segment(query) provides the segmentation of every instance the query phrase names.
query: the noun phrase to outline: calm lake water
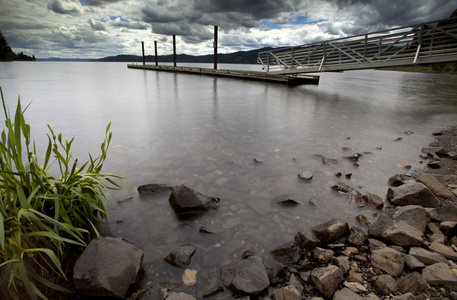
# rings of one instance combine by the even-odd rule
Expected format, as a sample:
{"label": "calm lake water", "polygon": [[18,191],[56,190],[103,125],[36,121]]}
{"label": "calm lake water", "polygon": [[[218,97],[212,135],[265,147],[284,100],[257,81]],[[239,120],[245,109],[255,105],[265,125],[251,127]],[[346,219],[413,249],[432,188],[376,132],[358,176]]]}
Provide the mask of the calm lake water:
{"label": "calm lake water", "polygon": [[[238,260],[243,250],[252,247],[261,252],[266,262],[270,259],[270,251],[291,240],[297,232],[308,233],[313,225],[338,217],[358,227],[355,216],[362,213],[370,219],[376,218],[376,210],[352,203],[332,190],[331,186],[340,180],[365,194],[370,193],[385,197],[389,176],[423,168],[419,156],[421,148],[433,141],[432,133],[454,125],[457,119],[457,76],[445,74],[427,74],[371,70],[321,74],[320,85],[291,87],[280,84],[234,79],[127,69],[127,63],[16,62],[0,64],[0,85],[12,111],[19,95],[23,104],[31,103],[26,115],[39,150],[46,146],[47,124],[68,139],[75,136],[73,156],[85,159],[88,152],[97,155],[107,122],[112,122],[113,145],[121,146],[111,149],[104,170],[122,175],[134,188],[146,183],[184,184],[201,192],[221,199],[220,209],[194,218],[177,218],[168,204],[168,195],[152,198],[142,198],[134,191],[128,189],[116,194],[109,206],[111,235],[129,239],[144,250],[145,287],[155,280],[180,281],[184,270],[169,266],[162,258],[180,243],[192,243],[198,248],[188,268],[197,270],[197,283],[193,288],[201,291],[217,276],[222,263]],[[281,207],[270,203],[275,196],[287,194],[302,204],[294,207]],[[249,69],[260,70],[260,66],[240,65],[219,65],[219,68]],[[212,235],[199,232],[199,227],[212,225],[220,232]],[[356,167],[345,157],[355,153],[363,154]],[[313,172],[312,180],[305,182],[296,175],[301,171]],[[338,165],[323,165],[322,156],[337,159]],[[407,160],[414,169],[406,171],[396,165]],[[340,179],[334,175],[338,172],[344,175]],[[349,180],[344,174],[352,173]],[[257,165],[254,158],[263,162]],[[312,198],[317,206],[310,204]]]}

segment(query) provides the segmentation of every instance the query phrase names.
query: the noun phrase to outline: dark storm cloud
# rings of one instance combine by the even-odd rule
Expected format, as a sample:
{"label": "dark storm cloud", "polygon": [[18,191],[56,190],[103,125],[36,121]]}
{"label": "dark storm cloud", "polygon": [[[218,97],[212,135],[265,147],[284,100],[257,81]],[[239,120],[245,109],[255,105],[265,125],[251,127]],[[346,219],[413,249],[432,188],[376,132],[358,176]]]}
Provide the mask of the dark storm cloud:
{"label": "dark storm cloud", "polygon": [[125,0],[84,0],[83,3],[84,5],[89,6],[105,7],[107,5],[123,1]]}
{"label": "dark storm cloud", "polygon": [[53,0],[49,2],[48,3],[47,8],[56,13],[63,14],[79,14],[83,13],[83,10],[81,5],[79,1],[77,0]]}

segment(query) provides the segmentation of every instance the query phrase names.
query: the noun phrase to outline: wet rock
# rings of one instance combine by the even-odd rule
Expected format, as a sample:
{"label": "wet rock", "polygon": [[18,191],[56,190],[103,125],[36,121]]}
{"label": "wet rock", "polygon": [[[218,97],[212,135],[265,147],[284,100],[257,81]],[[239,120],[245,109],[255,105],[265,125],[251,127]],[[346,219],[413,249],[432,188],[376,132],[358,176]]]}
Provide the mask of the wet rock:
{"label": "wet rock", "polygon": [[137,189],[140,195],[143,196],[158,194],[168,192],[166,193],[171,192],[172,187],[164,184],[148,184],[140,186]]}
{"label": "wet rock", "polygon": [[288,195],[278,195],[280,196],[276,196],[272,201],[272,203],[281,205],[286,206],[293,206],[298,205],[301,203],[296,200],[292,198]]}
{"label": "wet rock", "polygon": [[282,288],[275,290],[273,294],[274,294],[274,299],[277,300],[301,300],[301,296],[297,289],[293,286],[286,286]]}
{"label": "wet rock", "polygon": [[433,175],[427,174],[423,174],[416,179],[416,181],[421,183],[431,190],[432,193],[438,197],[441,197],[448,201],[457,202],[457,198],[449,189],[436,179]]}
{"label": "wet rock", "polygon": [[427,165],[428,167],[433,169],[437,169],[441,168],[441,164],[440,161],[434,160],[436,161],[431,161],[427,163]]}
{"label": "wet rock", "polygon": [[176,292],[172,291],[170,292],[166,291],[162,299],[165,300],[197,300],[196,298],[191,295],[181,292]]}
{"label": "wet rock", "polygon": [[419,271],[421,270],[426,266],[416,258],[413,256],[409,254],[405,255],[405,262],[409,269],[413,271]]}
{"label": "wet rock", "polygon": [[395,245],[404,246],[418,246],[422,245],[423,241],[422,232],[416,228],[404,222],[395,222],[386,228],[382,234],[382,238],[387,241]]}
{"label": "wet rock", "polygon": [[429,249],[430,250],[434,252],[438,253],[444,256],[445,258],[453,260],[457,260],[457,252],[452,249],[452,248],[440,243],[435,241],[430,244]]}
{"label": "wet rock", "polygon": [[176,214],[190,212],[200,211],[217,210],[219,207],[220,199],[202,194],[184,185],[176,185],[172,187],[172,192],[169,198],[170,205]]}
{"label": "wet rock", "polygon": [[393,187],[389,188],[388,193],[388,198],[390,202],[396,205],[400,205],[404,206],[409,205],[419,205],[425,207],[438,207],[441,203],[426,186],[421,183],[417,182],[409,182],[397,187]]}
{"label": "wet rock", "polygon": [[263,161],[258,159],[254,157],[253,160],[255,164],[263,164]]}
{"label": "wet rock", "polygon": [[326,264],[331,260],[332,260],[334,256],[334,252],[331,250],[325,249],[318,247],[317,247],[312,250],[313,255],[315,260],[322,264]]}
{"label": "wet rock", "polygon": [[276,249],[271,252],[274,258],[279,262],[285,265],[292,265],[297,263],[300,258],[300,249],[297,243],[298,242],[292,241],[294,242],[289,242]]}
{"label": "wet rock", "polygon": [[393,249],[387,247],[378,249],[372,251],[371,262],[373,266],[385,271],[387,273],[392,276],[396,276],[400,275],[403,270],[404,266],[404,254],[397,251]]}
{"label": "wet rock", "polygon": [[416,297],[411,293],[405,293],[407,294],[397,295],[399,296],[394,296],[391,298],[389,299],[394,300],[416,300]]}
{"label": "wet rock", "polygon": [[374,288],[378,294],[383,295],[388,295],[393,293],[397,291],[398,287],[397,283],[394,278],[393,278],[389,275],[384,274],[379,276],[374,277],[371,283]]}
{"label": "wet rock", "polygon": [[192,286],[196,284],[197,282],[196,274],[197,276],[197,270],[186,269],[182,277],[183,283],[187,286]]}
{"label": "wet rock", "polygon": [[362,200],[365,201],[366,204],[371,207],[376,208],[378,209],[383,207],[384,203],[381,197],[368,193],[370,194],[364,195],[362,196]]}
{"label": "wet rock", "polygon": [[368,241],[368,243],[370,250],[379,249],[377,248],[382,248],[386,247],[386,244],[383,242],[379,240],[371,238],[369,238]]}
{"label": "wet rock", "polygon": [[298,177],[307,181],[312,179],[313,178],[313,174],[309,171],[302,171],[298,173]]}
{"label": "wet rock", "polygon": [[318,201],[315,199],[310,199],[309,202],[309,204],[313,205],[314,207],[318,207]]}
{"label": "wet rock", "polygon": [[360,214],[356,216],[356,220],[361,224],[359,225],[366,226],[370,226],[371,224],[371,223],[367,218],[365,215],[361,214]]}
{"label": "wet rock", "polygon": [[382,239],[382,235],[386,228],[390,227],[394,222],[392,218],[392,216],[395,211],[396,210],[388,209],[383,209],[380,214],[378,218],[368,229],[368,233],[369,235],[378,239]]}
{"label": "wet rock", "polygon": [[410,169],[412,167],[410,163],[406,161],[403,161],[397,164],[397,166],[401,168]]}
{"label": "wet rock", "polygon": [[311,273],[311,277],[312,281],[323,295],[328,298],[332,296],[341,284],[343,280],[343,274],[341,270],[336,266],[332,265],[327,267],[315,268]]}
{"label": "wet rock", "polygon": [[289,283],[288,281],[287,285],[295,287],[296,289],[299,293],[301,295],[302,291],[303,293],[304,288],[300,280],[298,279],[299,275],[297,274],[293,274],[290,276]]}
{"label": "wet rock", "polygon": [[414,205],[406,205],[408,206],[399,207],[393,216],[393,220],[397,221],[401,221],[406,223],[418,229],[422,233],[424,233],[427,225],[428,220],[427,216],[426,211],[422,206]]}
{"label": "wet rock", "polygon": [[359,153],[355,153],[355,154],[348,156],[343,157],[353,162],[358,162],[359,158],[362,157],[363,157],[363,155]]}
{"label": "wet rock", "polygon": [[331,158],[329,158],[322,156],[322,163],[326,165],[337,165],[338,163],[339,162],[335,159]]}
{"label": "wet rock", "polygon": [[422,272],[422,276],[428,284],[434,287],[445,287],[455,291],[457,288],[457,276],[450,268],[446,263],[442,262],[425,267]]}
{"label": "wet rock", "polygon": [[206,287],[203,294],[203,297],[208,297],[213,296],[219,293],[224,291],[224,288],[222,284],[217,278],[213,278],[213,279],[209,285],[209,286]]}
{"label": "wet rock", "polygon": [[332,299],[335,300],[364,300],[364,297],[361,296],[357,294],[351,290],[345,287],[345,288],[342,289],[335,292]]}
{"label": "wet rock", "polygon": [[444,149],[441,147],[423,147],[422,150],[422,152],[427,154],[436,153],[444,153]]}
{"label": "wet rock", "polygon": [[313,232],[319,240],[325,243],[335,241],[349,234],[349,228],[348,223],[335,219],[331,220],[313,227],[312,230]]}
{"label": "wet rock", "polygon": [[352,244],[352,245],[359,246],[363,245],[367,237],[366,236],[362,231],[356,228],[351,228],[350,230],[350,234],[348,238],[348,242]]}
{"label": "wet rock", "polygon": [[90,242],[88,246],[77,261],[74,267],[73,281],[76,288],[81,296],[108,297],[115,297],[123,299],[127,296],[130,285],[135,282],[137,274],[141,266],[143,255],[143,251],[139,249],[134,245],[124,240],[107,237],[97,237]]}
{"label": "wet rock", "polygon": [[190,263],[191,259],[197,249],[191,244],[181,244],[176,248],[171,251],[164,259],[164,260],[172,265],[179,267],[187,267]]}
{"label": "wet rock", "polygon": [[410,179],[410,177],[404,174],[397,174],[389,178],[388,183],[390,186],[397,187],[402,185],[405,184],[408,179]]}
{"label": "wet rock", "polygon": [[418,260],[421,262],[426,265],[430,265],[435,264],[441,262],[447,262],[446,258],[440,254],[431,252],[425,249],[418,247],[411,247],[409,251],[409,254],[413,256]]}
{"label": "wet rock", "polygon": [[323,247],[323,243],[314,237],[306,234],[302,234],[301,232],[298,232],[295,237],[294,239],[297,243],[301,249],[311,249],[315,247]]}
{"label": "wet rock", "polygon": [[400,292],[404,294],[410,292],[410,293],[415,294],[425,292],[429,289],[429,287],[427,283],[424,279],[419,273],[415,272],[413,272],[402,278],[398,281],[398,287]]}
{"label": "wet rock", "polygon": [[244,259],[243,259],[236,263],[222,266],[221,269],[221,279],[223,284],[229,289],[235,292],[240,292],[248,294],[259,294],[269,286],[270,282],[261,258],[257,256],[250,256]]}

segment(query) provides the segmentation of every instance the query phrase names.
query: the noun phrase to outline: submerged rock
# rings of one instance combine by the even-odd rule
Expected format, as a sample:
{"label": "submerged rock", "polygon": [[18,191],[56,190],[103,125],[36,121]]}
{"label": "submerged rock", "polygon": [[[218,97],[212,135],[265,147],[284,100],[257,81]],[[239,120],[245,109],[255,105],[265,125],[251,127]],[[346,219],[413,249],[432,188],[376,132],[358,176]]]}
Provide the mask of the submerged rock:
{"label": "submerged rock", "polygon": [[158,194],[166,192],[171,192],[172,187],[164,184],[148,184],[140,186],[137,189],[140,195],[142,196]]}
{"label": "submerged rock", "polygon": [[164,259],[164,260],[172,265],[179,267],[185,267],[189,265],[192,257],[197,249],[191,244],[183,244],[181,245],[171,251]]}
{"label": "submerged rock", "polygon": [[220,200],[219,198],[211,197],[200,193],[184,185],[176,185],[172,187],[172,192],[169,198],[169,202],[176,214],[190,212],[201,211],[216,210],[219,208]]}
{"label": "submerged rock", "polygon": [[325,243],[335,241],[350,234],[348,223],[335,219],[331,220],[313,227],[312,230],[313,232],[319,240]]}

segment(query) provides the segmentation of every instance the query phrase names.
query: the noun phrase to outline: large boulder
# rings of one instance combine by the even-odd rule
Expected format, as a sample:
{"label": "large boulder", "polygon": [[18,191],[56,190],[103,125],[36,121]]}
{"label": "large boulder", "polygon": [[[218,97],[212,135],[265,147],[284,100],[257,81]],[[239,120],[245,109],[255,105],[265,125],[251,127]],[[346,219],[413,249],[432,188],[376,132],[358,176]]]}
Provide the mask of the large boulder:
{"label": "large boulder", "polygon": [[395,277],[401,274],[403,270],[404,266],[404,254],[395,250],[391,248],[386,247],[378,249],[372,251],[371,262],[373,266],[385,271],[390,275]]}
{"label": "large boulder", "polygon": [[400,222],[395,222],[386,228],[385,229],[382,234],[382,238],[387,241],[393,244],[401,246],[418,246],[422,245],[423,241],[422,232],[418,229],[402,221]]}
{"label": "large boulder", "polygon": [[409,251],[410,256],[411,255],[421,262],[426,265],[430,265],[435,264],[441,262],[447,262],[446,258],[442,255],[438,253],[431,252],[425,249],[418,247],[411,247]]}
{"label": "large boulder", "polygon": [[426,210],[422,206],[414,205],[405,206],[399,207],[396,211],[393,216],[393,220],[398,221],[402,221],[416,228],[424,234],[427,224],[428,220]]}
{"label": "large boulder", "polygon": [[123,299],[127,296],[130,285],[135,282],[137,274],[141,266],[144,252],[134,245],[124,240],[108,237],[98,237],[91,241],[74,266],[73,280],[75,287],[82,296],[101,297],[114,297]]}
{"label": "large boulder", "polygon": [[172,265],[179,267],[187,267],[190,263],[191,259],[197,249],[191,244],[181,244],[170,252],[164,259],[166,261]]}
{"label": "large boulder", "polygon": [[239,262],[221,267],[221,281],[227,288],[235,292],[240,292],[248,294],[259,294],[269,286],[270,282],[261,258],[254,255],[241,260]]}
{"label": "large boulder", "polygon": [[409,182],[397,187],[393,187],[389,188],[388,193],[388,198],[390,202],[396,205],[403,205],[401,206],[410,205],[419,205],[425,207],[438,207],[440,204],[440,202],[426,186],[421,183],[417,182]]}
{"label": "large boulder", "polygon": [[457,202],[457,198],[449,189],[436,179],[433,175],[427,174],[423,174],[416,179],[417,182],[419,182],[423,184],[433,192],[433,194],[446,200],[454,202]]}
{"label": "large boulder", "polygon": [[315,268],[311,273],[311,277],[312,281],[323,295],[328,298],[330,298],[340,286],[343,280],[343,273],[339,267],[333,265],[329,265],[331,266],[325,267]]}
{"label": "large boulder", "polygon": [[184,185],[174,185],[169,200],[170,206],[172,207],[176,214],[183,213],[199,211],[217,210],[219,208],[220,200],[219,198],[211,197],[200,193]]}
{"label": "large boulder", "polygon": [[313,232],[319,240],[325,243],[335,241],[343,237],[347,236],[350,232],[349,228],[348,223],[336,219],[332,219],[324,223],[314,226],[312,229]]}
{"label": "large boulder", "polygon": [[378,294],[383,295],[388,295],[393,293],[397,291],[398,287],[397,283],[394,278],[393,279],[390,275],[384,274],[383,275],[375,276],[372,280],[371,284]]}
{"label": "large boulder", "polygon": [[398,285],[400,292],[404,294],[409,292],[413,294],[421,293],[422,292],[426,292],[429,288],[428,284],[420,274],[416,272],[413,272],[402,278],[398,281]]}
{"label": "large boulder", "polygon": [[429,250],[430,250],[436,253],[438,253],[442,255],[446,258],[448,259],[457,261],[457,252],[452,249],[452,248],[440,243],[437,241],[430,243]]}

